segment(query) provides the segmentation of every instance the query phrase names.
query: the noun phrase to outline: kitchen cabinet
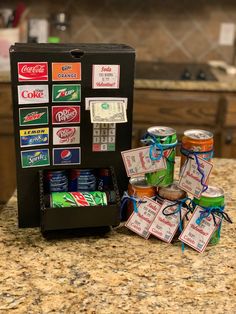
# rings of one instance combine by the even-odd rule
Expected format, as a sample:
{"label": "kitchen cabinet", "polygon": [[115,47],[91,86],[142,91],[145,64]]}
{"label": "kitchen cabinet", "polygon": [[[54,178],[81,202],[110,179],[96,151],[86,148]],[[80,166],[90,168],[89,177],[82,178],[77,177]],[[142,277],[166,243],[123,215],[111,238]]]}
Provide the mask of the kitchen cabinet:
{"label": "kitchen cabinet", "polygon": [[0,203],[5,203],[9,199],[12,194],[14,190],[16,185],[15,162],[15,155],[13,131],[12,105],[11,96],[11,87],[10,83],[2,83],[1,81],[0,86],[0,141],[1,145],[0,162]]}
{"label": "kitchen cabinet", "polygon": [[226,105],[224,123],[222,133],[221,142],[222,152],[223,152],[222,156],[228,158],[226,157],[236,158],[236,95],[227,95],[225,98],[225,107]]}
{"label": "kitchen cabinet", "polygon": [[134,95],[134,127],[133,146],[136,147],[140,145],[139,140],[142,135],[149,126],[160,125],[164,125],[169,126],[177,130],[178,138],[180,140],[185,130],[195,128],[202,129],[206,129],[214,133],[215,145],[215,156],[221,156],[221,135],[223,122],[224,102],[224,98],[218,93],[195,92],[175,91],[165,91],[141,89],[136,89]]}

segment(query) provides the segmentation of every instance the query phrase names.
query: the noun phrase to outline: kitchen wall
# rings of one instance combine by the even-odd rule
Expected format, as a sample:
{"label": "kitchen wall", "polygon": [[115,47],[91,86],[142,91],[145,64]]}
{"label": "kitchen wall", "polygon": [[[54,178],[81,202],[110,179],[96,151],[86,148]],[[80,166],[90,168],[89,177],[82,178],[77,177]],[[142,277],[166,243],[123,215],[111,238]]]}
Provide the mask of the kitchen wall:
{"label": "kitchen wall", "polygon": [[[236,23],[236,4],[235,0],[136,0],[102,0],[98,1],[88,0],[84,0],[50,1],[43,0],[39,1],[24,1],[31,8],[30,17],[49,17],[51,13],[62,11],[70,12],[71,18],[71,35],[67,37],[70,42],[120,42],[127,43],[135,47],[137,51],[137,59],[142,60],[169,61],[206,61],[210,59],[222,59],[231,63],[233,58],[234,50],[233,46],[219,46],[218,42],[220,26],[221,22],[232,23]],[[16,1],[11,1],[11,7],[18,2]],[[5,6],[0,3],[0,7]]]}

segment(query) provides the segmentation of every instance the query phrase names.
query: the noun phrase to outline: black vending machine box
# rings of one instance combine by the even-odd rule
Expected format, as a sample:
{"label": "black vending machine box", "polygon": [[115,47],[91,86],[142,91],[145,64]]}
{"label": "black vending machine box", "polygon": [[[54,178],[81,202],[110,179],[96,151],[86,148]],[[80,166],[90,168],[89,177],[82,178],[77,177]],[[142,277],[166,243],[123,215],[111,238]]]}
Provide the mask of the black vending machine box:
{"label": "black vending machine box", "polygon": [[[120,197],[127,188],[127,178],[120,152],[131,148],[135,51],[131,47],[121,44],[14,44],[10,49],[12,90],[16,156],[17,176],[18,215],[19,227],[32,227],[41,226],[42,231],[114,225],[120,224]],[[110,181],[110,188],[106,192],[108,199],[108,204],[104,206],[56,207],[52,204],[51,196],[48,188],[51,174],[66,173],[68,186],[70,186],[70,173],[80,173],[92,170],[95,174],[96,182],[98,186],[99,174],[109,173]],[[59,189],[65,183],[60,175],[55,181]]]}

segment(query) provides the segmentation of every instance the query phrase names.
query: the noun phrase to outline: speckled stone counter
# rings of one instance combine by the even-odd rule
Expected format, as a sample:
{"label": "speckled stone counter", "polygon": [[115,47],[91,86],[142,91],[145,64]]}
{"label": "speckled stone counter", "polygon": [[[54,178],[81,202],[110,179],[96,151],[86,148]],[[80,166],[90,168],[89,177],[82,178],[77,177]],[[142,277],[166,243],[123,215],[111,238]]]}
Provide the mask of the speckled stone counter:
{"label": "speckled stone counter", "polygon": [[[0,313],[22,313],[26,314],[37,313],[148,313],[236,313],[236,224],[223,224],[222,236],[220,245],[209,247],[201,254],[187,247],[182,254],[180,241],[169,245],[154,238],[145,240],[134,234],[123,226],[119,227],[102,237],[96,236],[68,239],[53,240],[47,241],[42,237],[38,228],[32,229],[17,229],[16,197],[13,196],[6,207],[0,212]],[[233,220],[236,221],[236,160],[215,159],[211,185],[221,185],[226,192],[227,210]]]}

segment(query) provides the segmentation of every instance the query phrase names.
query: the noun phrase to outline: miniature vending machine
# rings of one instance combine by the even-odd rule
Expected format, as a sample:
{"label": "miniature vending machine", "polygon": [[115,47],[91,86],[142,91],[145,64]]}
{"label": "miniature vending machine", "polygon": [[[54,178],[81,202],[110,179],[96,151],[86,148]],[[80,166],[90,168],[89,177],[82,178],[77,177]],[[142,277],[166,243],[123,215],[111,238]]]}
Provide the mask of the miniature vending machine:
{"label": "miniature vending machine", "polygon": [[[19,227],[32,227],[41,226],[42,231],[89,227],[118,225],[120,221],[120,197],[127,188],[127,179],[120,152],[131,148],[135,50],[124,44],[16,44],[10,48],[13,105],[17,174],[18,213]],[[91,170],[95,179],[91,181],[95,184],[97,189],[99,176],[103,178],[108,172],[111,182],[106,191],[108,202],[95,206],[53,206],[49,188],[52,176],[54,191],[71,185],[71,172],[76,175],[83,173],[87,179],[92,177]],[[68,197],[62,196],[69,201]]]}

